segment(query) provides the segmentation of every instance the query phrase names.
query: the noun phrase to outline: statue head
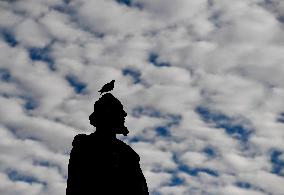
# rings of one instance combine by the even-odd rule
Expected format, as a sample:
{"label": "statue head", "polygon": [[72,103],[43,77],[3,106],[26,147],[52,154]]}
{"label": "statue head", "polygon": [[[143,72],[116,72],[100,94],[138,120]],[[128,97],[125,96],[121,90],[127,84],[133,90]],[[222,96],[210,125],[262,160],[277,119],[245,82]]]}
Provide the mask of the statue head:
{"label": "statue head", "polygon": [[100,133],[122,134],[126,136],[128,133],[127,126],[126,128],[124,124],[127,113],[124,111],[123,106],[120,101],[116,98],[110,93],[107,93],[103,95],[95,102],[94,107],[94,112],[89,116],[90,124],[96,127],[96,131],[101,131]]}

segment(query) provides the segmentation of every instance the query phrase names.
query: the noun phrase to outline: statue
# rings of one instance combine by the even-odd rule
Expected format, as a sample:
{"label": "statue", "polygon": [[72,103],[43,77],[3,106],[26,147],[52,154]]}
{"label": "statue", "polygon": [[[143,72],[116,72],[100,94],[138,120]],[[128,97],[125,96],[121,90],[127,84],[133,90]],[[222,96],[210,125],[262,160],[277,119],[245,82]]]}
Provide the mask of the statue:
{"label": "statue", "polygon": [[122,103],[110,93],[104,93],[94,105],[94,112],[89,116],[90,124],[96,127],[96,131],[88,135],[81,134],[76,135],[72,143],[73,147],[70,154],[70,158],[68,168],[68,178],[67,182],[66,195],[110,195],[114,194],[121,195],[149,195],[147,184],[139,163],[140,157],[131,147],[122,141],[116,138],[116,134],[122,134],[126,137],[129,132],[127,128],[124,124],[127,113],[124,111]]}

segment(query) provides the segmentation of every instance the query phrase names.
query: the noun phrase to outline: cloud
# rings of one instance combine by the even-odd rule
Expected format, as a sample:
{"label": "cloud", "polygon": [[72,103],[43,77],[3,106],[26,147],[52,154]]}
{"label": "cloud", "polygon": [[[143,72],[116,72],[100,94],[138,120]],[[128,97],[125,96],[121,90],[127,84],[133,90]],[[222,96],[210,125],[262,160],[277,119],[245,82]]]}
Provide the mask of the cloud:
{"label": "cloud", "polygon": [[[137,31],[143,30],[143,29],[148,27],[149,24],[146,17],[143,12],[141,12],[137,9],[131,9],[125,6],[120,6],[114,1],[101,1],[101,0],[94,2],[86,1],[82,1],[72,2],[71,4],[75,9],[77,14],[77,20],[86,28],[93,33],[97,32],[98,33],[104,33],[102,34],[109,33],[131,33]],[[94,12],[96,12],[96,17],[92,17]],[[107,9],[109,14],[104,14]],[[112,19],[115,18],[115,20]]]}
{"label": "cloud", "polygon": [[48,36],[42,26],[32,19],[26,19],[16,27],[15,32],[15,34],[17,38],[20,42],[28,47],[42,47],[46,46],[49,42],[50,40]]}
{"label": "cloud", "polygon": [[90,133],[95,130],[89,123],[88,118],[93,108],[93,104],[99,97],[97,91],[106,83],[113,79],[117,81],[113,94],[121,100],[128,114],[126,124],[130,131],[129,137],[118,136],[133,147],[140,155],[142,169],[146,177],[151,194],[243,194],[260,195],[271,194],[280,195],[283,191],[284,154],[283,133],[284,94],[283,41],[283,28],[284,4],[278,0],[263,1],[257,0],[222,1],[148,0],[118,1],[113,0],[77,1],[47,0],[49,1],[0,1],[0,136],[0,191],[6,194],[64,194],[68,175],[67,168],[72,139],[78,133]]}

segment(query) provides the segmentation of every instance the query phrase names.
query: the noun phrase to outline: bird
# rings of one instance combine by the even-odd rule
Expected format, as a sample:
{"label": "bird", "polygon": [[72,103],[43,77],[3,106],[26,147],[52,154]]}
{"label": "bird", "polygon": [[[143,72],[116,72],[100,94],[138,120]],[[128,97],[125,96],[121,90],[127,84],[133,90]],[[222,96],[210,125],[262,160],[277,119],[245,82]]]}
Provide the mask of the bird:
{"label": "bird", "polygon": [[113,80],[110,82],[105,84],[101,89],[102,90],[97,91],[100,92],[100,95],[105,92],[107,92],[113,90],[114,86],[114,84],[115,80]]}

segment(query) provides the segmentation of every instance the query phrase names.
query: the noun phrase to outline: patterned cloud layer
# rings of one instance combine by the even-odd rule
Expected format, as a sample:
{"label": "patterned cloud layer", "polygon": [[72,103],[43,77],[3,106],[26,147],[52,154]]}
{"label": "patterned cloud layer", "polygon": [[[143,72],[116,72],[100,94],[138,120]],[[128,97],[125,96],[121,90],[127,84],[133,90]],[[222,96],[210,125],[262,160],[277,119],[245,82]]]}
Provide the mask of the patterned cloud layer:
{"label": "patterned cloud layer", "polygon": [[279,0],[240,0],[236,1],[216,0],[201,0],[197,1],[181,0],[47,0],[17,0],[9,1],[1,0],[0,6],[0,194],[9,195],[65,195],[66,181],[68,175],[67,168],[73,137],[80,133],[89,134],[95,130],[89,123],[88,117],[92,112],[93,104],[99,97],[98,89],[112,79],[117,80],[113,94],[121,100],[128,114],[126,124],[131,133],[126,137],[118,137],[133,147],[140,155],[142,168],[148,183],[150,193],[154,195],[186,195],[190,194],[219,195],[281,195],[284,191],[284,12],[284,2]]}

